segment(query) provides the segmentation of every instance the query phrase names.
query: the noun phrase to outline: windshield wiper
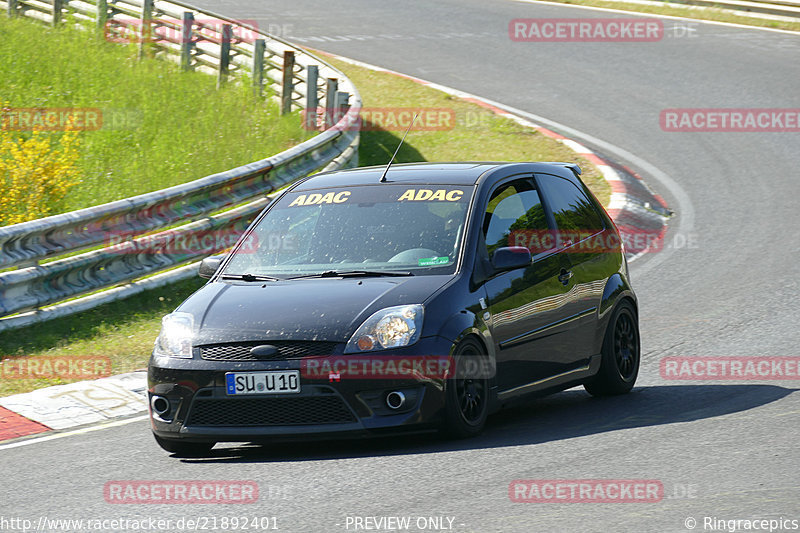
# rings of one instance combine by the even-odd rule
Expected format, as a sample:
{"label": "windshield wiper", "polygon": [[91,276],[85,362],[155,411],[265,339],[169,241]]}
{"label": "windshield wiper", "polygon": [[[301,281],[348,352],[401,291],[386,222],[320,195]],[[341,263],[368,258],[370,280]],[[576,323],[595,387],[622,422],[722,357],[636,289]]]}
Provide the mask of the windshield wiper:
{"label": "windshield wiper", "polygon": [[239,280],[247,282],[262,281],[280,281],[280,278],[273,277],[269,276],[260,275],[256,275],[248,273],[242,274],[223,274],[221,279],[226,280],[226,279],[233,280]]}
{"label": "windshield wiper", "polygon": [[382,271],[360,270],[331,270],[320,273],[310,274],[292,277],[287,279],[320,278],[347,277],[384,277],[413,276],[414,274],[409,271]]}

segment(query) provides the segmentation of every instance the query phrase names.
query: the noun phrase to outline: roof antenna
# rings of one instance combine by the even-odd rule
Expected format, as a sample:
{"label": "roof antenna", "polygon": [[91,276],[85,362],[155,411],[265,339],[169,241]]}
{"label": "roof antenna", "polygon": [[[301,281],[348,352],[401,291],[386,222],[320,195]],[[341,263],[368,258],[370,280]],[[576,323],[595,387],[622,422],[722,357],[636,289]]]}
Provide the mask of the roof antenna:
{"label": "roof antenna", "polygon": [[386,175],[394,160],[407,135],[412,127],[418,115],[418,111],[414,116],[411,123],[404,134],[404,135],[397,147],[381,177],[380,182],[386,182]]}

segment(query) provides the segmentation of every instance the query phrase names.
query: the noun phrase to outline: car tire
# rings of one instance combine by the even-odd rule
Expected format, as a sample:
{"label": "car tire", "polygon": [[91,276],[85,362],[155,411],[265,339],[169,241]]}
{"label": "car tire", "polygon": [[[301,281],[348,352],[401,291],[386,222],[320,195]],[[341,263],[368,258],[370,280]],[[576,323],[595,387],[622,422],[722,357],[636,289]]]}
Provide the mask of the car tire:
{"label": "car tire", "polygon": [[489,410],[489,380],[485,377],[473,377],[460,375],[464,368],[463,363],[466,357],[486,357],[484,348],[476,339],[468,338],[458,344],[454,351],[455,371],[452,376],[448,376],[446,391],[445,419],[442,432],[449,438],[466,438],[478,435],[483,431]]}
{"label": "car tire", "polygon": [[640,339],[637,315],[634,307],[629,301],[624,300],[615,308],[606,330],[601,353],[601,364],[598,373],[584,384],[584,388],[593,396],[606,396],[623,394],[628,392],[632,389],[638,375],[641,354]]}
{"label": "car tire", "polygon": [[162,449],[179,457],[190,457],[201,456],[209,453],[212,448],[215,444],[214,442],[188,442],[181,440],[167,439],[154,435],[155,440]]}

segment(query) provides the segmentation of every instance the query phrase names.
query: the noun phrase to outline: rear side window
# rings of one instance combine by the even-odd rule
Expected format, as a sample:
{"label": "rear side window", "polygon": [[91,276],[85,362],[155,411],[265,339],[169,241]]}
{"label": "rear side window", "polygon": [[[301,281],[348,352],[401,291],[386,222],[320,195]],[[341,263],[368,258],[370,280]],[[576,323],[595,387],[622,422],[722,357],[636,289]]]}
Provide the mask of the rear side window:
{"label": "rear side window", "polygon": [[577,186],[568,180],[557,176],[549,175],[539,176],[538,182],[552,210],[558,230],[576,230],[583,231],[604,229],[603,218],[589,199]]}
{"label": "rear side window", "polygon": [[488,204],[484,220],[484,236],[489,258],[497,248],[518,245],[515,241],[515,235],[520,232],[528,230],[547,230],[548,226],[539,195],[530,179],[521,179],[512,182],[494,192]]}

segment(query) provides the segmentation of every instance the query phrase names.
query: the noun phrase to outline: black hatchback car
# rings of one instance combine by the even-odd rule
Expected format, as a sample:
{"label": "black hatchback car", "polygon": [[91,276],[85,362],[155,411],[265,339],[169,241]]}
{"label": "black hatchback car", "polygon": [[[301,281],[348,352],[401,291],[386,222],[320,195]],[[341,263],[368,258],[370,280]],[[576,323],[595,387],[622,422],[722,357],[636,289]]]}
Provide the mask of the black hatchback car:
{"label": "black hatchback car", "polygon": [[439,429],[458,438],[480,433],[490,412],[525,396],[550,393],[582,384],[593,395],[621,394],[633,388],[640,362],[637,299],[631,287],[623,246],[613,222],[580,179],[578,165],[563,163],[429,163],[391,166],[363,168],[313,175],[284,190],[258,217],[227,256],[204,259],[199,274],[211,280],[164,318],[148,371],[151,424],[157,441],[165,450],[179,454],[204,453],[220,441],[264,442],[279,438],[302,438]]}

